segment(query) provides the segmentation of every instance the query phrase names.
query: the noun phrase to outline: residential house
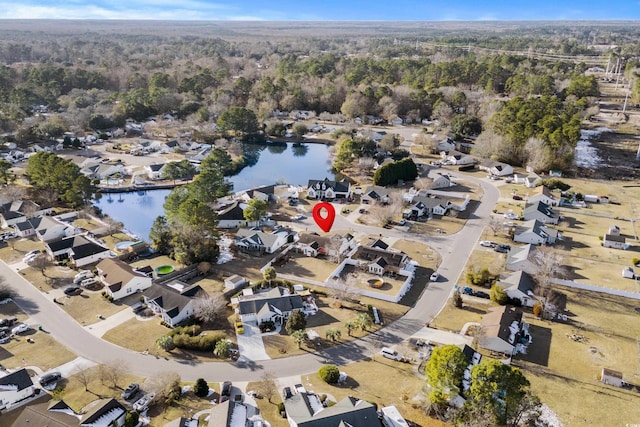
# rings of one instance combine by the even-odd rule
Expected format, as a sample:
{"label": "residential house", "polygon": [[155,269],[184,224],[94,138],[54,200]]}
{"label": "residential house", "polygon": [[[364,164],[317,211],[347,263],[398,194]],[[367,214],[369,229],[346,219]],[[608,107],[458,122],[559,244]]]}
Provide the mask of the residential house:
{"label": "residential house", "polygon": [[433,179],[432,184],[432,188],[436,189],[443,188],[448,188],[452,186],[455,186],[456,184],[452,182],[450,177],[448,174],[444,174],[438,173]]}
{"label": "residential house", "polygon": [[538,269],[536,259],[538,255],[538,251],[535,245],[529,244],[519,247],[513,247],[509,250],[506,262],[506,269],[512,271],[523,271],[531,275],[535,275]]}
{"label": "residential house", "polygon": [[247,198],[247,202],[253,199],[260,200],[267,202],[275,201],[277,198],[275,194],[275,185],[268,185],[247,190],[242,193],[241,198],[244,194]]}
{"label": "residential house", "polygon": [[512,177],[513,183],[518,184],[525,184],[528,174],[516,173],[514,173]]}
{"label": "residential house", "polygon": [[538,175],[534,173],[530,173],[525,177],[524,181],[524,185],[529,188],[534,188],[538,186],[542,183],[542,178]]}
{"label": "residential house", "polygon": [[29,221],[27,220],[28,221],[19,222],[13,225],[14,231],[17,236],[22,238],[27,237],[34,235],[35,235],[35,230]]}
{"label": "residential house", "polygon": [[445,139],[439,142],[435,145],[437,152],[448,152],[455,151],[456,149],[456,143],[450,138]]}
{"label": "residential house", "polygon": [[628,244],[626,243],[626,239],[624,236],[606,233],[603,237],[602,243],[604,247],[609,248],[622,249],[626,250],[628,248]]}
{"label": "residential house", "polygon": [[437,197],[431,197],[419,196],[413,198],[413,203],[408,210],[403,211],[403,217],[408,218],[418,218],[426,216],[439,215],[445,215],[451,207],[451,202]]}
{"label": "residential house", "polygon": [[0,378],[0,410],[8,410],[20,402],[34,395],[35,391],[34,385],[26,369],[22,368],[22,369],[10,373]]}
{"label": "residential house", "polygon": [[111,397],[110,399],[101,399],[91,402],[81,410],[80,425],[82,427],[91,427],[108,426],[119,427],[124,426],[124,422],[127,410],[121,403]]}
{"label": "residential house", "polygon": [[20,412],[12,424],[9,424],[10,427],[31,427],[35,426],[66,427],[80,427],[80,418],[65,402],[61,401],[50,400],[42,401],[38,398],[37,402],[20,408]]}
{"label": "residential house", "polygon": [[392,191],[391,190],[381,186],[369,186],[363,191],[361,198],[362,203],[367,204],[372,204],[378,202],[384,204],[389,204],[389,195]]}
{"label": "residential house", "polygon": [[50,207],[43,207],[34,202],[27,200],[21,200],[17,201],[0,204],[0,228],[7,228],[31,218],[44,215],[50,215],[52,211]]}
{"label": "residential house", "polygon": [[560,200],[553,194],[549,188],[543,185],[544,186],[539,186],[534,189],[532,195],[528,197],[527,202],[530,203],[534,203],[540,201],[544,203],[549,206],[558,206]]}
{"label": "residential house", "polygon": [[182,147],[180,145],[177,140],[173,140],[160,145],[160,150],[159,148],[160,153],[172,153],[182,151]]}
{"label": "residential house", "polygon": [[473,156],[459,152],[459,151],[452,150],[443,155],[441,154],[444,160],[445,164],[458,165],[468,165],[475,164],[476,160]]}
{"label": "residential house", "polygon": [[292,427],[323,427],[332,426],[339,427],[343,426],[356,427],[381,427],[382,423],[378,416],[375,406],[365,401],[349,396],[339,401],[335,405],[328,407],[324,407],[318,396],[314,393],[299,389],[297,393],[284,400],[284,404],[289,424]]}
{"label": "residential house", "polygon": [[142,272],[134,270],[130,265],[125,262],[118,259],[109,259],[101,260],[97,265],[98,275],[105,287],[105,290],[115,301],[135,293],[144,291],[152,285],[152,279]]}
{"label": "residential house", "polygon": [[[288,288],[278,287],[274,287],[265,292],[255,293],[248,293],[238,297],[238,312],[243,322],[257,322],[257,324],[267,321],[272,321],[276,323],[284,324],[292,312],[303,309],[303,302],[301,296],[297,294],[290,294]],[[251,291],[249,289],[244,291]]]}
{"label": "residential house", "polygon": [[307,187],[307,197],[311,199],[326,199],[330,200],[334,199],[347,198],[351,198],[351,185],[349,181],[345,179],[338,181],[333,181],[326,178],[323,180],[309,180]]}
{"label": "residential house", "polygon": [[123,176],[127,174],[124,164],[121,162],[117,162],[113,163],[98,163],[92,164],[81,169],[81,173],[92,179],[97,179],[102,180],[107,179],[115,175]]}
{"label": "residential house", "polygon": [[366,266],[369,272],[373,274],[382,275],[390,272],[397,273],[404,268],[410,260],[406,253],[399,251],[391,250],[378,246],[380,245],[371,246],[359,245],[356,251],[352,258],[359,261]]}
{"label": "residential house", "polygon": [[404,124],[404,120],[402,118],[398,117],[395,118],[389,122],[389,124],[395,126],[399,126],[403,124]]}
{"label": "residential house", "polygon": [[532,203],[527,203],[523,211],[523,217],[525,221],[533,220],[537,220],[545,224],[558,224],[559,219],[560,215],[556,212],[548,205],[541,201],[539,201]]}
{"label": "residential house", "polygon": [[507,275],[499,280],[499,283],[510,298],[520,300],[522,307],[532,307],[539,300],[534,294],[536,284],[532,276],[525,272],[521,271],[517,271]]}
{"label": "residential house", "polygon": [[328,236],[321,236],[316,233],[305,233],[300,235],[295,247],[299,251],[303,253],[307,256],[311,256],[315,257],[319,255],[325,255],[331,257],[340,257],[345,255],[358,245],[352,235],[348,234],[341,235],[335,234]]}
{"label": "residential house", "polygon": [[100,261],[106,258],[112,258],[116,255],[107,248],[95,241],[91,239],[86,235],[77,235],[55,241],[49,242],[45,244],[45,249],[49,256],[57,260],[69,259],[76,267],[80,267]]}
{"label": "residential house", "polygon": [[392,405],[391,406],[381,407],[380,411],[382,415],[382,422],[383,426],[388,427],[408,427],[409,425],[403,417],[398,410],[396,406]]}
{"label": "residential house", "polygon": [[243,404],[232,400],[228,400],[213,407],[209,413],[207,427],[226,427],[251,426],[256,424],[247,419],[250,414],[247,407]]}
{"label": "residential house", "polygon": [[167,163],[160,163],[158,164],[153,164],[145,166],[145,172],[146,172],[149,179],[154,180],[161,180],[163,176],[163,170]]}
{"label": "residential house", "polygon": [[218,228],[225,229],[233,229],[245,226],[247,225],[244,215],[244,210],[248,205],[237,200],[227,205],[217,212],[218,220]]}
{"label": "residential house", "polygon": [[[34,235],[40,240],[44,242],[49,242],[79,234],[81,231],[80,229],[58,220],[49,216],[39,216],[28,220],[23,223],[19,223],[14,226],[18,235],[25,237],[29,235]],[[29,234],[24,234],[25,229]]]}
{"label": "residential house", "polygon": [[235,237],[235,244],[238,249],[245,251],[250,251],[264,253],[274,253],[287,243],[291,243],[297,240],[297,233],[281,226],[268,233],[263,232],[260,228],[242,229],[238,230]]}
{"label": "residential house", "polygon": [[468,364],[465,369],[463,373],[463,379],[462,384],[464,392],[465,391],[469,390],[471,383],[471,372],[474,366],[480,363],[482,357],[481,353],[477,352],[473,348],[466,344],[462,348],[462,352],[467,360]]}
{"label": "residential house", "polygon": [[237,289],[249,284],[249,281],[245,278],[239,275],[235,274],[234,274],[224,279],[225,289],[231,290],[233,289]]}
{"label": "residential house", "polygon": [[514,171],[512,166],[508,164],[487,159],[480,161],[479,168],[485,171],[492,175],[503,176],[512,175]]}
{"label": "residential house", "polygon": [[197,152],[193,153],[187,153],[184,157],[190,162],[196,164],[200,164],[210,153],[212,149],[211,145],[206,144],[202,144],[200,148]]}
{"label": "residential house", "polygon": [[194,313],[194,297],[206,297],[206,292],[197,284],[191,285],[175,280],[166,285],[155,284],[144,291],[143,296],[145,303],[172,328],[190,319]]}
{"label": "residential house", "polygon": [[623,373],[621,372],[606,368],[602,368],[600,376],[600,381],[605,384],[611,385],[617,387],[622,387],[625,383],[623,379]]}
{"label": "residential house", "polygon": [[530,337],[528,333],[528,325],[522,321],[522,311],[509,306],[501,306],[499,307],[489,308],[488,312],[484,316],[481,323],[481,329],[483,332],[478,341],[479,347],[492,351],[509,355],[515,354],[517,344],[524,344],[530,342]]}
{"label": "residential house", "polygon": [[559,237],[559,234],[557,230],[547,226],[538,220],[532,219],[521,224],[515,227],[514,235],[513,239],[515,242],[526,243],[537,245],[546,244],[554,244]]}

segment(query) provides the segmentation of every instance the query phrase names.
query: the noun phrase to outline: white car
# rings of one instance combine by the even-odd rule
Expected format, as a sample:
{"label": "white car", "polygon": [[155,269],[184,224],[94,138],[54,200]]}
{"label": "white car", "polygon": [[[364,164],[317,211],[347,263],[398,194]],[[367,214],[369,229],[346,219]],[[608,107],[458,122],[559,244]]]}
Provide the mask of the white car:
{"label": "white car", "polygon": [[86,279],[92,278],[94,276],[92,272],[89,270],[83,270],[76,274],[74,278],[73,283],[76,284],[80,283]]}
{"label": "white car", "polygon": [[155,397],[155,393],[148,393],[150,394],[146,394],[138,400],[133,404],[133,409],[139,412],[143,412],[147,410],[148,409],[148,405],[152,402]]}
{"label": "white car", "polygon": [[511,220],[518,220],[519,218],[519,216],[518,215],[513,213],[514,212],[508,212],[504,214],[504,216],[505,218]]}
{"label": "white car", "polygon": [[13,328],[11,331],[14,335],[23,333],[32,329],[31,326],[27,325],[28,324],[21,323]]}
{"label": "white car", "polygon": [[484,247],[495,247],[496,245],[496,243],[492,241],[482,240],[484,241],[480,241],[479,244]]}
{"label": "white car", "polygon": [[438,272],[434,271],[431,275],[430,277],[430,281],[433,282],[439,281],[438,280],[440,276]]}
{"label": "white car", "polygon": [[27,264],[31,262],[35,257],[41,253],[41,251],[39,250],[33,250],[28,252],[27,253],[23,258],[23,262],[27,263]]}

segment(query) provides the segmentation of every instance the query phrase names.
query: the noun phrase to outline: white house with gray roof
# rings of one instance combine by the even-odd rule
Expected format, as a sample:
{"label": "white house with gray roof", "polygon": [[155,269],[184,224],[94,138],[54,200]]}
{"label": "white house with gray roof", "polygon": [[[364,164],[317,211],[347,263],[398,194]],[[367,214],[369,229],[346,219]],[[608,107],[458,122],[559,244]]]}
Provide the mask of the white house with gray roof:
{"label": "white house with gray roof", "polygon": [[515,228],[513,240],[516,242],[533,244],[535,245],[550,244],[554,244],[560,235],[557,230],[545,225],[545,224],[536,219],[532,219],[523,223]]}
{"label": "white house with gray roof", "polygon": [[299,391],[283,401],[289,425],[293,427],[382,427],[383,425],[377,413],[375,406],[370,403],[351,396],[346,397],[330,407],[324,407],[318,396],[314,393],[303,390]]}
{"label": "white house with gray roof", "polygon": [[0,378],[0,410],[10,409],[19,402],[34,395],[35,391],[34,385],[26,369],[23,368],[8,374]]}
{"label": "white house with gray roof", "polygon": [[206,297],[206,292],[197,284],[191,285],[175,280],[166,284],[155,284],[148,288],[143,293],[143,297],[148,307],[161,317],[163,321],[173,327],[177,326],[192,317],[194,313],[194,299],[197,297]]}
{"label": "white house with gray roof", "polygon": [[275,229],[270,233],[264,233],[260,228],[242,229],[238,230],[235,237],[235,244],[238,249],[246,251],[250,251],[266,253],[274,253],[287,243],[291,243],[297,240],[297,233],[286,228],[280,227]]}
{"label": "white house with gray roof", "polygon": [[557,212],[552,209],[551,206],[541,201],[531,203],[527,203],[523,211],[523,217],[525,221],[531,220],[535,219],[545,224],[558,224],[560,216]]}
{"label": "white house with gray roof", "polygon": [[303,304],[301,296],[297,294],[291,294],[288,289],[281,287],[272,288],[265,292],[252,293],[250,289],[246,290],[246,293],[238,297],[238,312],[243,322],[256,322],[259,324],[265,321],[271,321],[284,324],[293,311],[302,310]]}

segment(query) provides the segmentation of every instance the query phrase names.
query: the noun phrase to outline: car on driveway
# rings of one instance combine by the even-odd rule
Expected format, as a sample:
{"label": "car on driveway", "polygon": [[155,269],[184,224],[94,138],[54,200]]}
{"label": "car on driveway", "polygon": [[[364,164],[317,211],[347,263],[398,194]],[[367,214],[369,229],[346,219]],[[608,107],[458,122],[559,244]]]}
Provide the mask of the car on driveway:
{"label": "car on driveway", "polygon": [[515,194],[512,197],[513,201],[514,200],[520,201],[523,200],[523,197],[519,195]]}
{"label": "car on driveway", "polygon": [[496,243],[492,241],[484,240],[479,242],[480,246],[487,247],[496,247]]}
{"label": "car on driveway", "polygon": [[78,286],[68,286],[68,287],[64,289],[64,293],[69,296],[79,295],[84,291]]}
{"label": "car on driveway", "polygon": [[6,317],[8,318],[4,318],[0,319],[0,327],[9,327],[13,325],[14,325],[17,320],[17,318],[15,317]]}
{"label": "car on driveway", "polygon": [[94,275],[91,271],[87,270],[84,270],[75,275],[73,282],[75,284],[79,284],[83,281],[87,279],[95,277],[94,276]]}
{"label": "car on driveway", "polygon": [[41,253],[41,251],[39,250],[33,250],[26,253],[23,258],[23,262],[28,263],[30,263],[35,257]]}
{"label": "car on driveway", "polygon": [[473,297],[474,296],[485,299],[490,299],[490,295],[487,293],[483,291],[476,291],[473,293]]}
{"label": "car on driveway", "polygon": [[53,371],[45,373],[41,376],[39,382],[42,387],[48,390],[54,389],[57,383],[62,377],[61,373],[57,371]]}
{"label": "car on driveway", "polygon": [[32,329],[31,326],[23,323],[21,323],[14,327],[11,331],[12,334],[17,335],[15,334],[20,334],[28,331]]}
{"label": "car on driveway", "polygon": [[139,385],[136,383],[131,383],[123,392],[121,396],[122,396],[123,399],[128,400],[132,398],[137,394],[140,389]]}
{"label": "car on driveway", "polygon": [[231,391],[232,383],[229,381],[224,381],[221,390],[221,396],[229,397],[231,393]]}
{"label": "car on driveway", "polygon": [[430,279],[430,281],[433,282],[439,281],[438,280],[440,276],[441,275],[437,272],[435,271],[431,274]]}
{"label": "car on driveway", "polygon": [[520,217],[516,214],[512,212],[508,212],[504,214],[504,216],[505,218],[511,220],[518,220],[519,218]]}
{"label": "car on driveway", "polygon": [[292,217],[291,218],[292,221],[299,221],[305,219],[305,216],[301,214],[298,214]]}
{"label": "car on driveway", "polygon": [[285,400],[293,396],[293,394],[290,387],[284,387],[283,390],[283,400]]}
{"label": "car on driveway", "polygon": [[133,404],[133,408],[134,410],[139,412],[143,412],[147,410],[149,405],[153,400],[155,397],[155,393],[149,393],[147,394],[146,394],[138,400]]}
{"label": "car on driveway", "polygon": [[501,244],[499,245],[497,245],[494,249],[495,252],[503,253],[507,253],[510,249],[510,247],[509,245]]}
{"label": "car on driveway", "polygon": [[515,227],[518,225],[515,222],[511,221],[506,221],[508,222],[504,222],[503,225],[507,227]]}

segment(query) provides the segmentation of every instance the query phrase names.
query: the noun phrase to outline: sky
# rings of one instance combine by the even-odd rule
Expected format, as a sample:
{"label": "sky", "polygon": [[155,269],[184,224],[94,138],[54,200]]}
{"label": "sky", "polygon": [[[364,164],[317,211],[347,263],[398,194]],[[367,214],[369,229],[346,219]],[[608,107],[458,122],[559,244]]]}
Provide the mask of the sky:
{"label": "sky", "polygon": [[640,19],[640,0],[619,0],[614,2],[586,0],[439,0],[286,0],[55,0],[0,0],[0,19],[110,19],[203,20],[330,21],[469,21],[516,20],[619,20]]}

